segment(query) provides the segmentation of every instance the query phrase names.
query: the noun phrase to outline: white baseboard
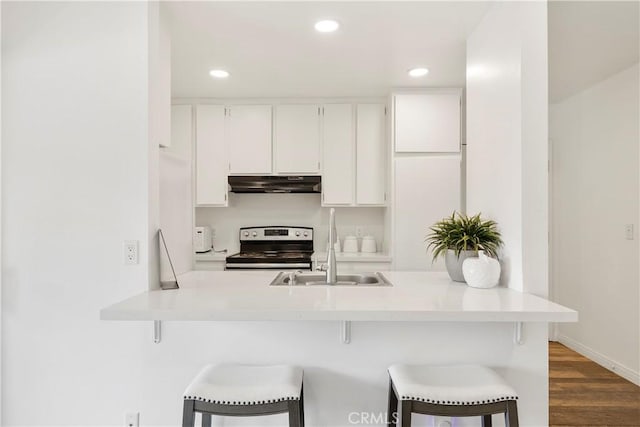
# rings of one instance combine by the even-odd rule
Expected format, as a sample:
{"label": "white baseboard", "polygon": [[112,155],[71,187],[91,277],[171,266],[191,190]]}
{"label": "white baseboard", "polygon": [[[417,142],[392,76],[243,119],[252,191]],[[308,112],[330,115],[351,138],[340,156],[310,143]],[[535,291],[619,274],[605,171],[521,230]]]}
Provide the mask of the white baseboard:
{"label": "white baseboard", "polygon": [[640,386],[640,372],[636,371],[621,364],[594,350],[562,334],[558,334],[557,341],[566,346],[588,358],[598,364],[618,375],[639,386]]}

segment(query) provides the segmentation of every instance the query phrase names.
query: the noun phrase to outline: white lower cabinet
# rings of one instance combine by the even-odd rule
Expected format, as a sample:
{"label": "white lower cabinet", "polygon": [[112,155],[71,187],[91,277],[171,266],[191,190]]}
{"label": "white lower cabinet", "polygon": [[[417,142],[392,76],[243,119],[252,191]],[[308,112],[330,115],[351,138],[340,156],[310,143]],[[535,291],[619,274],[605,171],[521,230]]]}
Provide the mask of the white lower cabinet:
{"label": "white lower cabinet", "polygon": [[344,205],[350,205],[354,203],[355,183],[355,137],[353,121],[353,104],[328,104],[323,107],[323,139],[322,202],[323,206]]}
{"label": "white lower cabinet", "polygon": [[461,201],[461,155],[417,157],[399,157],[394,160],[394,176],[393,250],[394,268],[398,270],[439,270],[443,268],[443,262],[432,264],[431,253],[427,253],[425,240],[430,228],[434,223],[460,209]]}
{"label": "white lower cabinet", "polygon": [[357,104],[356,131],[356,205],[384,205],[386,201],[387,168],[386,159],[386,114],[384,104]]}
{"label": "white lower cabinet", "polygon": [[195,159],[196,171],[195,176],[196,182],[195,201],[196,205],[204,205],[227,206],[228,185],[227,180],[227,155],[225,147],[225,107],[221,105],[198,105],[196,109],[196,142]]}

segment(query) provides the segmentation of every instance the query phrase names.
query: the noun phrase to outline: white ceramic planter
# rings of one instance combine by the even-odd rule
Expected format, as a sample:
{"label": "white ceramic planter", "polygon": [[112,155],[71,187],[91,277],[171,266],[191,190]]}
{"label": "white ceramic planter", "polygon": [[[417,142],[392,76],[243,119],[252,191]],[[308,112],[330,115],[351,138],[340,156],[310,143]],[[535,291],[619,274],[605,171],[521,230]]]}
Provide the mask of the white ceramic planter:
{"label": "white ceramic planter", "polygon": [[462,270],[463,263],[467,258],[474,257],[474,258],[478,256],[476,251],[470,250],[460,252],[459,256],[456,256],[455,251],[449,248],[445,254],[445,264],[449,275],[452,280],[458,282],[465,282],[464,276]]}
{"label": "white ceramic planter", "polygon": [[499,261],[493,258],[487,256],[480,250],[478,258],[468,258],[464,260],[462,267],[463,276],[467,284],[472,287],[479,288],[490,288],[495,286],[498,284],[501,272],[501,267]]}

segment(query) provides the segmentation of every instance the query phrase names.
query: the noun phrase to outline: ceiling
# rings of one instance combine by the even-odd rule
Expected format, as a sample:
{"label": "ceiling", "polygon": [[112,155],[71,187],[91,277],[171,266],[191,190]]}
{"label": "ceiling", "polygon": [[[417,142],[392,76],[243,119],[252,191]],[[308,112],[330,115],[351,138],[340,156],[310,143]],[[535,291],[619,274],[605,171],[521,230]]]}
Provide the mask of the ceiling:
{"label": "ceiling", "polygon": [[[481,20],[489,6],[489,2],[387,2],[162,2],[162,11],[169,25],[172,42],[172,97],[323,97],[346,96],[385,96],[391,87],[429,86],[434,87],[465,86],[466,39]],[[324,18],[336,19],[342,26],[336,33],[326,34],[317,33],[313,27],[315,22]],[[422,65],[430,69],[428,76],[416,79],[407,76],[407,69]],[[228,79],[212,79],[208,73],[212,68],[223,68],[232,74]]]}
{"label": "ceiling", "polygon": [[639,40],[640,3],[636,1],[554,1],[549,4],[548,14],[549,18],[549,97],[551,104],[560,101],[638,62],[640,49]]}

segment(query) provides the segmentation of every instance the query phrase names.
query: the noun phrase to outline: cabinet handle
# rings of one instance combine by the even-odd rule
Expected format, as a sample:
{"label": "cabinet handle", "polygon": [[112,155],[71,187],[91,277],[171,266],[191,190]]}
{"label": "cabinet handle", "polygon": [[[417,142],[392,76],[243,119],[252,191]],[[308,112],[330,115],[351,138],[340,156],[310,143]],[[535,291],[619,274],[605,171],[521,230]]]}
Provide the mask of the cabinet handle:
{"label": "cabinet handle", "polygon": [[228,166],[229,172],[231,169],[231,164],[229,161]]}

